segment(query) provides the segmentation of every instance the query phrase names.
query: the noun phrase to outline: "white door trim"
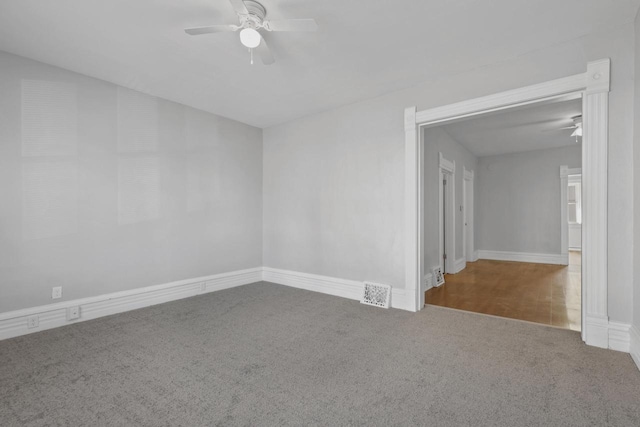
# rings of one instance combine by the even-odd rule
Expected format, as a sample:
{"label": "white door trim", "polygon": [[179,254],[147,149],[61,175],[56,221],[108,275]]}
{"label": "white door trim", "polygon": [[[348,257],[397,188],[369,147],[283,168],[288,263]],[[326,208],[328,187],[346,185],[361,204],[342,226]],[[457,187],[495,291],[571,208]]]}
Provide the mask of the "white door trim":
{"label": "white door trim", "polygon": [[[474,185],[474,170],[469,170],[464,167],[463,184],[463,193],[462,197],[463,201],[463,257],[465,262],[474,262],[474,221]],[[467,203],[469,198],[469,185],[471,185],[471,197],[472,203]],[[470,248],[466,248],[469,244]]]}
{"label": "white door trim", "polygon": [[[455,197],[455,176],[456,166],[455,161],[451,161],[445,158],[440,151],[439,156],[440,179],[439,186],[439,265],[444,266],[443,271],[450,274],[456,272],[455,262],[456,258],[455,245],[455,208],[456,204]],[[445,207],[443,204],[443,196],[446,190],[446,196],[444,199],[447,204],[449,216],[446,222],[444,217]],[[444,249],[443,245],[447,247],[447,257],[446,262],[443,261]],[[443,184],[445,178],[448,179],[446,189]],[[445,231],[446,242],[443,237],[443,231]]]}
{"label": "white door trim", "polygon": [[562,165],[560,168],[560,207],[561,229],[560,238],[561,236],[561,255],[565,257],[568,265],[568,189],[568,171],[569,169],[567,165]]}
{"label": "white door trim", "polygon": [[410,308],[416,312],[424,307],[424,295],[421,291],[419,279],[425,275],[422,257],[424,250],[422,216],[422,206],[423,198],[421,181],[424,175],[423,151],[419,128],[486,113],[581,93],[583,100],[583,147],[582,151],[583,187],[583,210],[582,313],[582,338],[587,344],[606,348],[608,344],[607,277],[607,176],[608,132],[608,93],[610,89],[610,59],[589,62],[585,73],[418,112],[415,107],[405,108],[405,287]]}
{"label": "white door trim", "polygon": [[582,172],[581,168],[570,168],[566,165],[560,166],[561,204],[560,214],[561,216],[561,254],[566,257],[567,261],[566,266],[568,263],[568,251],[569,247],[568,240],[569,231],[568,216],[568,190],[569,176],[574,175],[581,174]]}

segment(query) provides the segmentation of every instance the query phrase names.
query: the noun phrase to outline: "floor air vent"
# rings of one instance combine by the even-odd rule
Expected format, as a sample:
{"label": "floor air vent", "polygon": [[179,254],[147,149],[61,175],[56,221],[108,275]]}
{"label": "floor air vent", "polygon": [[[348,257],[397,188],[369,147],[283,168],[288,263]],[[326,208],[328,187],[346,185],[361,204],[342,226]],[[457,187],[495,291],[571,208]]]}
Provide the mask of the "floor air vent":
{"label": "floor air vent", "polygon": [[432,271],[433,283],[433,287],[437,287],[445,283],[444,275],[443,275],[441,267],[434,267]]}
{"label": "floor air vent", "polygon": [[361,303],[378,307],[389,308],[390,303],[391,291],[391,285],[380,284],[369,282],[364,282],[363,294],[362,296]]}

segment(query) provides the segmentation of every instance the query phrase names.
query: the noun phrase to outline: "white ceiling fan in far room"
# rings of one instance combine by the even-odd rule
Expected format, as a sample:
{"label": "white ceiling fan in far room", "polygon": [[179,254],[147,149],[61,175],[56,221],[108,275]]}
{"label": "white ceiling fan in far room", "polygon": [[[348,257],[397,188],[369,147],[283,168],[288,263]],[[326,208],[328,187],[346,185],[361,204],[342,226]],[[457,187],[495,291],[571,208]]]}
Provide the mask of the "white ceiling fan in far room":
{"label": "white ceiling fan in far room", "polygon": [[277,32],[300,31],[312,32],[317,30],[317,22],[313,19],[266,20],[267,9],[261,4],[252,0],[229,0],[235,11],[240,21],[240,25],[230,24],[222,24],[184,29],[188,35],[199,35],[223,32],[233,32],[240,31],[240,40],[243,45],[249,49],[250,55],[250,61],[253,65],[253,50],[255,49],[265,65],[269,65],[275,62],[275,58],[259,30],[263,30],[271,32]]}
{"label": "white ceiling fan in far room", "polygon": [[573,129],[573,131],[570,136],[576,138],[576,142],[578,141],[578,137],[583,137],[582,119],[582,115],[578,115],[571,118],[573,125],[568,126],[550,130],[551,131],[557,131]]}

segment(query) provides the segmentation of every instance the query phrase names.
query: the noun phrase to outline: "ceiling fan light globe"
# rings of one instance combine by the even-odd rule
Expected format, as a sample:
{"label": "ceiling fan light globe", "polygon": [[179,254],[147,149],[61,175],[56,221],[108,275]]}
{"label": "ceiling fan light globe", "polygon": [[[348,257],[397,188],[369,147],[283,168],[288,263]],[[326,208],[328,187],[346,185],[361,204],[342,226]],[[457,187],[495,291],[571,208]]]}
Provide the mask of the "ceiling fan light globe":
{"label": "ceiling fan light globe", "polygon": [[259,46],[261,41],[261,37],[260,33],[256,30],[252,28],[245,28],[240,31],[240,40],[243,45],[248,48],[253,49]]}

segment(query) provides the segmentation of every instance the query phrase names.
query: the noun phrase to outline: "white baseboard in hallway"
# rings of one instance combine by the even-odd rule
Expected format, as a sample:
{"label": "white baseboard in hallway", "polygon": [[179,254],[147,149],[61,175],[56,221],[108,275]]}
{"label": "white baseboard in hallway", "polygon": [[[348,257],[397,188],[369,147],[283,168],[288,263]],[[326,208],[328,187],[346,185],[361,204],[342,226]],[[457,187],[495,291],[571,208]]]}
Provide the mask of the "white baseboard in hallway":
{"label": "white baseboard in hallway", "polygon": [[[362,295],[363,286],[363,282],[351,280],[298,272],[267,267],[263,267],[263,280],[269,282],[327,294],[355,300],[360,300]],[[391,306],[395,308],[408,310],[406,302],[406,294],[404,289],[400,289],[392,288],[391,301]]]}
{"label": "white baseboard in hallway", "polygon": [[[207,293],[261,281],[262,277],[262,267],[249,269],[178,281],[165,284],[152,286],[52,304],[8,312],[0,313],[0,340],[5,339],[110,315]],[[79,307],[80,318],[74,320],[67,320],[67,308]],[[37,326],[29,328],[29,319],[37,319]]]}
{"label": "white baseboard in hallway", "polygon": [[568,265],[568,255],[556,254],[530,253],[486,250],[478,250],[478,259],[521,262],[536,263],[551,264],[564,265]]}
{"label": "white baseboard in hallway", "polygon": [[455,259],[454,266],[454,274],[456,274],[460,272],[466,268],[466,259],[463,257],[456,260]]}

